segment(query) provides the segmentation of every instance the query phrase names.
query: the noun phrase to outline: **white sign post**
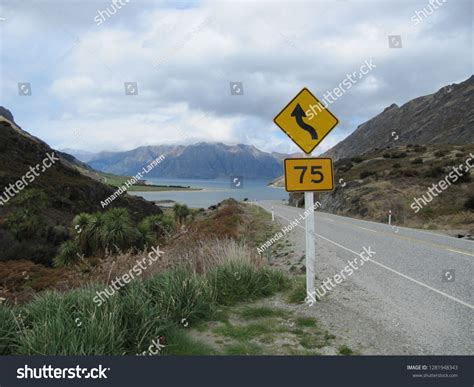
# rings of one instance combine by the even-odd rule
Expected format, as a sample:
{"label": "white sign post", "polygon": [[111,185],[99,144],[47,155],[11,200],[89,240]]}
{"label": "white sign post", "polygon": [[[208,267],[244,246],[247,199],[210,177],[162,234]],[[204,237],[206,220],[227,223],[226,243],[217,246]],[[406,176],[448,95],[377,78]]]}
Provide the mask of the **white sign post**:
{"label": "white sign post", "polygon": [[[322,106],[320,102],[307,88],[303,88],[283,109],[273,120],[276,125],[305,153],[307,157],[311,158],[311,154],[318,145],[334,128],[340,121],[326,108],[320,109],[314,118],[308,118],[305,113],[310,108],[314,111],[312,106]],[[316,249],[315,242],[314,191],[328,192],[334,190],[334,184],[332,160],[325,168],[330,168],[330,182],[323,176],[322,165],[293,165],[292,169],[286,170],[287,162],[294,159],[285,159],[285,187],[288,192],[304,192],[305,204],[306,256],[306,286],[308,299],[313,299],[315,295],[315,253]],[[304,175],[308,169],[313,178],[309,181],[303,182]],[[292,171],[291,184],[288,184],[287,171]],[[295,170],[302,170],[299,178],[295,179]],[[297,186],[302,189],[288,189]],[[324,186],[317,186],[324,181]]]}
{"label": "white sign post", "polygon": [[[315,219],[313,206],[314,206],[314,192],[304,192],[305,206],[306,217],[305,220],[305,229],[306,233],[305,237],[306,247],[306,285],[307,297],[310,298],[315,295],[315,252],[316,248],[315,243]],[[307,157],[311,157],[311,154],[305,156]]]}

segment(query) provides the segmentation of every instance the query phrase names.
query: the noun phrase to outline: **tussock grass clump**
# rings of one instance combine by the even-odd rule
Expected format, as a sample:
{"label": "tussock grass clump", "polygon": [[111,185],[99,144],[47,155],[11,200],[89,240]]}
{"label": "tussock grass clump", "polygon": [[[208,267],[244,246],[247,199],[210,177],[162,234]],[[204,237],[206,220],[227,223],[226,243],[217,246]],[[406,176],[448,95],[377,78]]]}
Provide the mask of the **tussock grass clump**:
{"label": "tussock grass clump", "polygon": [[91,289],[81,289],[65,293],[47,292],[36,298],[21,311],[24,316],[20,321],[22,328],[19,337],[18,354],[25,355],[119,355],[124,353],[124,331],[121,317],[121,310],[118,298],[112,298],[99,308],[93,301],[94,293]]}
{"label": "tussock grass clump", "polygon": [[215,295],[206,278],[190,272],[180,267],[162,273],[156,274],[144,283],[148,292],[161,311],[171,322],[178,324],[194,322],[210,317],[214,309],[215,301]]}
{"label": "tussock grass clump", "polygon": [[125,337],[125,346],[131,354],[141,353],[147,349],[152,341],[157,339],[161,335],[173,326],[172,322],[167,320],[160,307],[155,301],[152,294],[146,288],[145,284],[140,281],[129,284],[119,295],[120,299],[121,316]]}
{"label": "tussock grass clump", "polygon": [[9,355],[14,353],[14,349],[17,345],[17,332],[18,328],[16,322],[13,310],[9,307],[0,305],[0,355]]}
{"label": "tussock grass clump", "polygon": [[276,292],[284,289],[288,286],[288,282],[285,276],[280,272],[266,268],[262,268],[258,269],[252,266],[243,263],[232,262],[218,267],[209,273],[209,280],[216,293],[217,303],[225,305],[232,305],[238,302],[250,300],[260,297],[270,296]]}

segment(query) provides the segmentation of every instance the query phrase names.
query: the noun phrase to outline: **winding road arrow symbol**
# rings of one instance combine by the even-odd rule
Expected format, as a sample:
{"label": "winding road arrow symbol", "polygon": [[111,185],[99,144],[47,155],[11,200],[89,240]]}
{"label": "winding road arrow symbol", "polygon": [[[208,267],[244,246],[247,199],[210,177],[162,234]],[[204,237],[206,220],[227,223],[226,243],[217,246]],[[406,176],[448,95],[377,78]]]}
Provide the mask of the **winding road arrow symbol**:
{"label": "winding road arrow symbol", "polygon": [[303,117],[307,117],[304,111],[298,103],[295,108],[291,114],[291,116],[296,118],[296,121],[299,127],[308,132],[313,140],[317,140],[318,136],[316,130],[311,126],[307,124],[303,121]]}

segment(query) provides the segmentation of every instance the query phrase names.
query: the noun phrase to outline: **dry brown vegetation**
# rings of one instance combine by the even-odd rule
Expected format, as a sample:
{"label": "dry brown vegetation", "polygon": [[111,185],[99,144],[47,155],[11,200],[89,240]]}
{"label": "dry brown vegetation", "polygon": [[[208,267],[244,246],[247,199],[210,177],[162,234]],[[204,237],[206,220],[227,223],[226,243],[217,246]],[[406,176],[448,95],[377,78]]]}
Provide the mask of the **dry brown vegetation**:
{"label": "dry brown vegetation", "polygon": [[[463,146],[445,145],[413,146],[409,145],[381,150],[356,158],[339,160],[334,164],[336,188],[333,194],[322,194],[320,199],[324,211],[331,212],[336,214],[381,222],[387,222],[388,210],[392,210],[394,224],[405,226],[444,231],[453,235],[474,236],[474,213],[468,202],[474,191],[474,183],[471,175],[467,172],[455,183],[451,185],[416,214],[410,206],[414,199],[426,194],[428,188],[443,179],[452,171],[452,167],[464,164],[470,153],[474,153],[474,145],[470,144]],[[344,188],[340,182],[340,178],[345,183]]]}
{"label": "dry brown vegetation", "polygon": [[[257,254],[255,247],[267,238],[267,233],[271,232],[267,224],[268,214],[262,212],[256,207],[239,203],[233,200],[227,200],[214,209],[196,213],[196,219],[183,225],[160,246],[165,253],[160,259],[144,271],[142,277],[146,278],[157,272],[162,272],[168,269],[181,265],[199,274],[204,274],[217,265],[232,262],[248,263],[261,268],[265,259]],[[5,298],[15,304],[21,304],[31,299],[36,293],[49,289],[64,291],[85,286],[92,283],[109,284],[111,280],[128,272],[140,260],[147,256],[148,252],[136,253],[127,251],[83,259],[71,268],[51,268],[25,260],[0,262],[0,297]],[[261,230],[260,234],[255,230]]]}

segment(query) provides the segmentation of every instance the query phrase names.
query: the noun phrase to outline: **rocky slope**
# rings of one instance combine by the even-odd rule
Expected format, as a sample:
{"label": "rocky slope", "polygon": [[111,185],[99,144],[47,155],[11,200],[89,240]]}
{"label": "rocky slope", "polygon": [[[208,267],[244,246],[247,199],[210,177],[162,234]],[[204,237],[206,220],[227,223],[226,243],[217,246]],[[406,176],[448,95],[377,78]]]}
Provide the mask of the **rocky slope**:
{"label": "rocky slope", "polygon": [[[471,172],[464,171],[459,178],[453,179],[453,167],[465,166],[468,159],[474,157],[474,144],[458,145],[448,145],[406,146],[387,149],[348,159],[341,159],[335,162],[334,167],[336,188],[334,192],[315,195],[315,198],[321,202],[322,211],[351,217],[387,223],[388,211],[392,210],[392,220],[394,225],[439,230],[458,237],[474,238],[474,184]],[[304,194],[294,192],[290,197],[290,204],[299,207],[304,206]],[[439,194],[431,187],[446,179],[452,183]],[[425,204],[420,200],[424,197],[430,201]],[[430,187],[437,196],[428,194]],[[416,197],[421,205],[413,204]]]}

